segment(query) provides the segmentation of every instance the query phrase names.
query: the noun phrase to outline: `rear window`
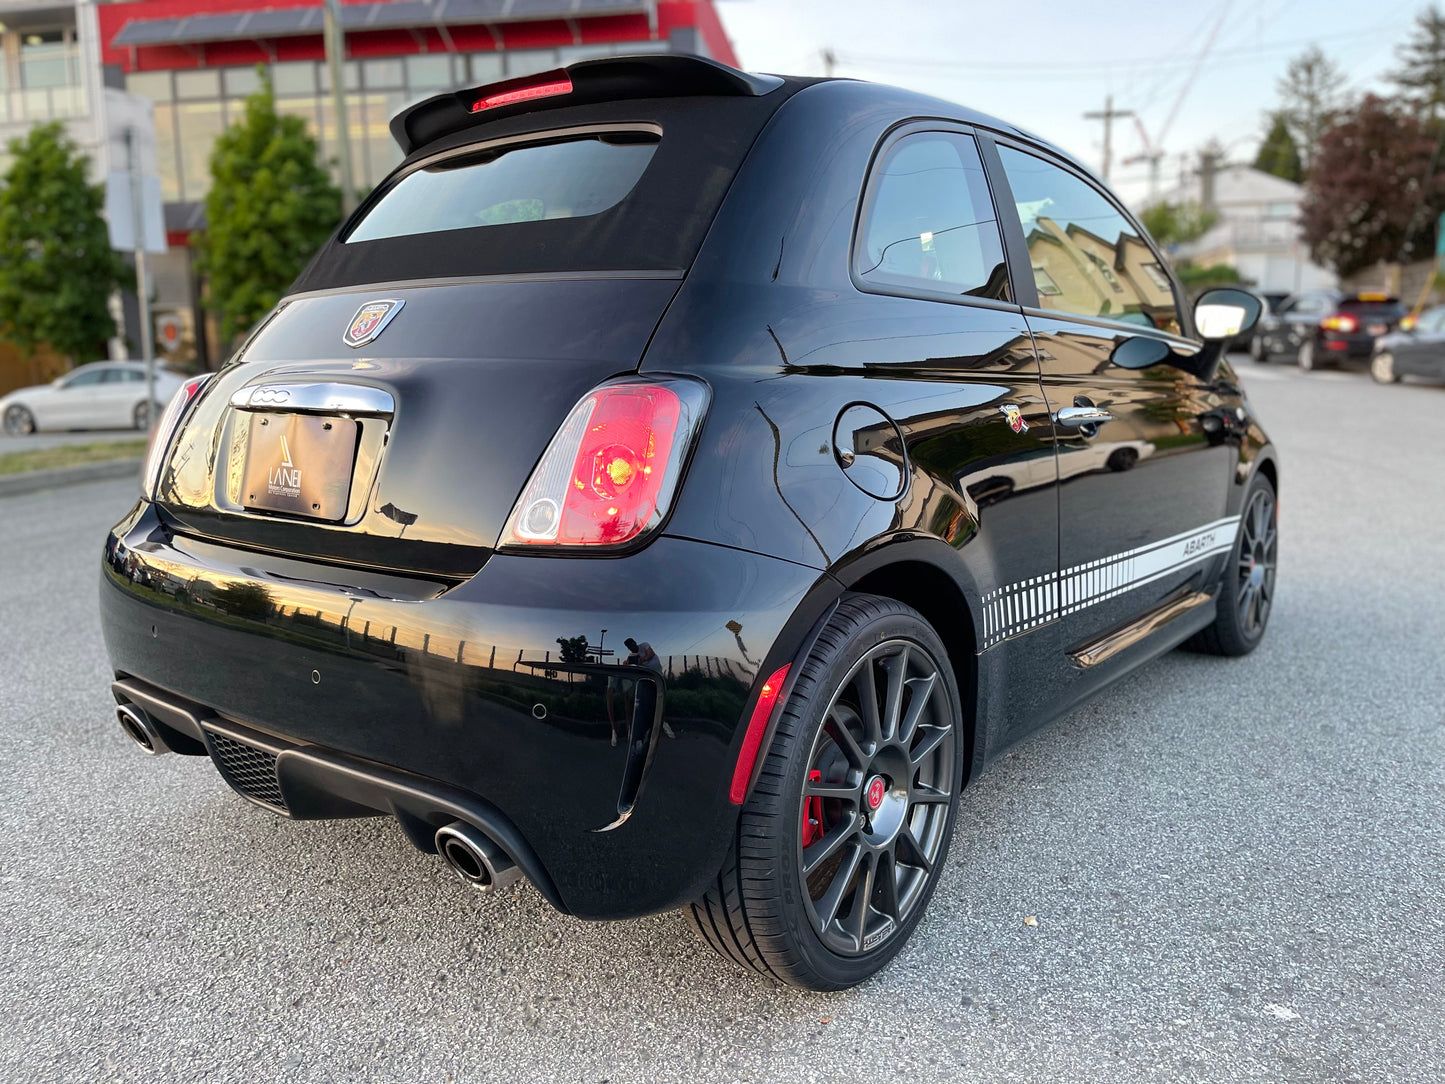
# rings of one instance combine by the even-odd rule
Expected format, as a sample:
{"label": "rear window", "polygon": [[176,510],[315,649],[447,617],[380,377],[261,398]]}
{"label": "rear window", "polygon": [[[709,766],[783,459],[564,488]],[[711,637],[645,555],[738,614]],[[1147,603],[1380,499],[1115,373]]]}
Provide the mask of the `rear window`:
{"label": "rear window", "polygon": [[614,207],[632,191],[653,158],[659,143],[658,134],[648,131],[617,131],[545,143],[502,146],[446,157],[403,176],[367,212],[346,237],[346,244],[471,228],[589,217]]}

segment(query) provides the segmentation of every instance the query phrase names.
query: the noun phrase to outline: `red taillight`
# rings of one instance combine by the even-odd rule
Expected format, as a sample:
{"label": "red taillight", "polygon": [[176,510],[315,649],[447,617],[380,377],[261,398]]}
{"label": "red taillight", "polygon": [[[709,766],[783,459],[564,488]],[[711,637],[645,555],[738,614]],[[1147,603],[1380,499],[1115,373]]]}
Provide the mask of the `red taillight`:
{"label": "red taillight", "polygon": [[1355,333],[1358,329],[1358,322],[1354,317],[1347,315],[1327,317],[1321,321],[1321,328],[1346,333]]}
{"label": "red taillight", "polygon": [[470,112],[475,113],[490,109],[537,99],[568,94],[572,92],[573,86],[570,78],[564,74],[557,76],[549,73],[545,80],[498,91],[476,100],[471,107]]}
{"label": "red taillight", "polygon": [[534,547],[542,546],[585,547],[620,545],[634,540],[659,522],[666,513],[707,398],[706,387],[694,381],[681,379],[668,382],[616,383],[597,388],[574,407],[533,472],[500,540],[503,546]]}
{"label": "red taillight", "polygon": [[780,696],[790,665],[784,665],[772,674],[763,685],[752,711],[732,779],[729,795],[732,804],[741,805],[745,801],[748,787],[767,727]]}

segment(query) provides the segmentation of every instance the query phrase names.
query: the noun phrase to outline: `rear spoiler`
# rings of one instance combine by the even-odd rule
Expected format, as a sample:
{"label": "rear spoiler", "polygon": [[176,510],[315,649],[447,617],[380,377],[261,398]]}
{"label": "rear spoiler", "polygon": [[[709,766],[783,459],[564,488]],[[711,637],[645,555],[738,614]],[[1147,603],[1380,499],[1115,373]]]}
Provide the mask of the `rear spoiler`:
{"label": "rear spoiler", "polygon": [[390,121],[390,131],[405,155],[437,139],[482,122],[548,108],[619,100],[698,96],[762,96],[783,85],[782,78],[748,74],[706,58],[685,54],[653,54],[582,61],[563,68],[469,89],[438,94],[400,112]]}

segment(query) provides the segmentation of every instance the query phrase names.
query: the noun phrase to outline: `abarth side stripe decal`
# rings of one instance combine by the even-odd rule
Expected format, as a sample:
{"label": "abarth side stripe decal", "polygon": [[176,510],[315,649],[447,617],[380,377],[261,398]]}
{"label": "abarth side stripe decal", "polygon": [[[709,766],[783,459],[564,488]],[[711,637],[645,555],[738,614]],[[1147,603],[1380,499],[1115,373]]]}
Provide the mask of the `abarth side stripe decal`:
{"label": "abarth side stripe decal", "polygon": [[984,596],[984,648],[1062,617],[1148,584],[1232,548],[1242,517],[1232,516],[1125,552],[1076,565],[1059,572],[1027,579],[997,588]]}

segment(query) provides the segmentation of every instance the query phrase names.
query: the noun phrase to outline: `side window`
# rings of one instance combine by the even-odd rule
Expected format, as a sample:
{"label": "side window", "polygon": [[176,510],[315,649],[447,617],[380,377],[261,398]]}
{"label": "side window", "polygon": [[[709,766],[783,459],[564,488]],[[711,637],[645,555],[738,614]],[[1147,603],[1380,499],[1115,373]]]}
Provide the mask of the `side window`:
{"label": "side window", "polygon": [[1001,236],[975,141],[968,135],[944,132],[928,132],[904,137],[889,150],[878,167],[862,231],[857,274],[866,281],[930,292],[998,299],[1008,298],[1008,283]]}
{"label": "side window", "polygon": [[1325,295],[1314,294],[1312,295],[1302,295],[1294,306],[1292,311],[1298,314],[1306,315],[1323,314],[1331,307],[1329,299]]}
{"label": "side window", "polygon": [[72,388],[95,385],[101,383],[104,378],[106,370],[86,370],[78,373],[66,381],[65,388]]}
{"label": "side window", "polygon": [[1001,145],[999,151],[1021,221],[1042,308],[1081,316],[1100,317],[1152,327],[1174,334],[1182,333],[1177,304],[1169,279],[1151,248],[1119,210],[1094,187],[1072,173],[1038,157]]}
{"label": "side window", "polygon": [[144,379],[144,374],[136,370],[126,369],[128,370],[119,370],[121,382],[132,383],[142,382]]}

